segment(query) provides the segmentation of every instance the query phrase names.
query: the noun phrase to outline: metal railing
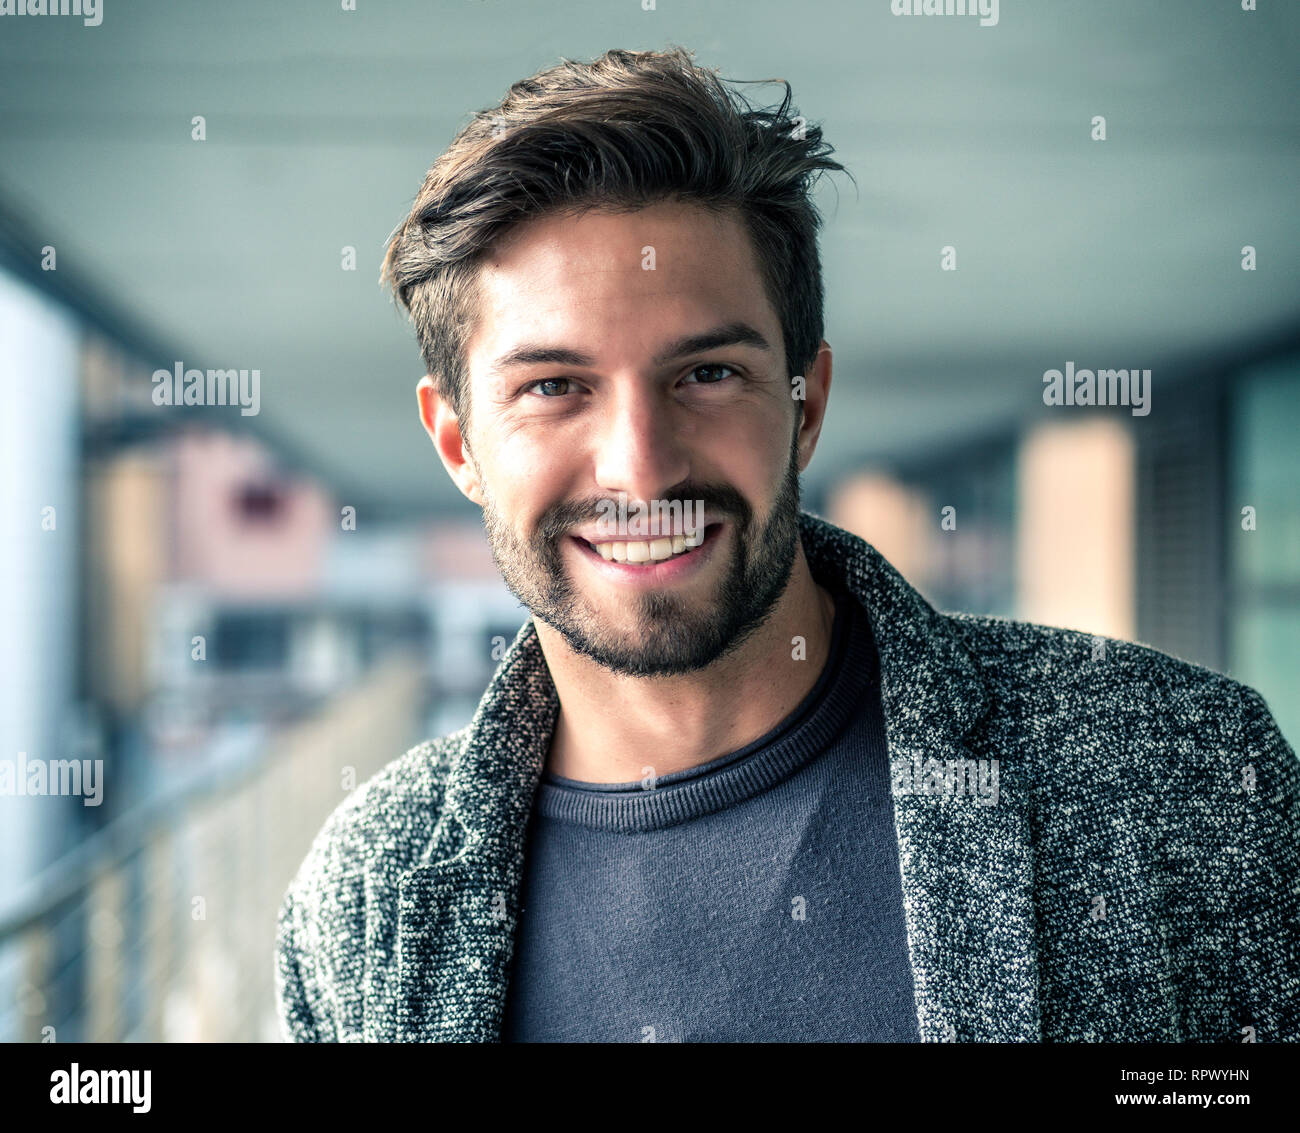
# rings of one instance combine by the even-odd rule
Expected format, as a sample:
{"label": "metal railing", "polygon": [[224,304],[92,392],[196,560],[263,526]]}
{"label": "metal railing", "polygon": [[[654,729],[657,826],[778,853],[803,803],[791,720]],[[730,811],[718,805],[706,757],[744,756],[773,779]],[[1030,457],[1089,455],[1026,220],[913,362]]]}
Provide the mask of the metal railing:
{"label": "metal railing", "polygon": [[429,685],[416,660],[402,655],[371,671],[361,684],[330,702],[322,713],[273,734],[256,757],[182,783],[99,832],[40,875],[0,917],[0,1039],[12,1041],[278,1041],[273,978],[276,912],[286,889],[326,816],[349,792],[418,739]]}

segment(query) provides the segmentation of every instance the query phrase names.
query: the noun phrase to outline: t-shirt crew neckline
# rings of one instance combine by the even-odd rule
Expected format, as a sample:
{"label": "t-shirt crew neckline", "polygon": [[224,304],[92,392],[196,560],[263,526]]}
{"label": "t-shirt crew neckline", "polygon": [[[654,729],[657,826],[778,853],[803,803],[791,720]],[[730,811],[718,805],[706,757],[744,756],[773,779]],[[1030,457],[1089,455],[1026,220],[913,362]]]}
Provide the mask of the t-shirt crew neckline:
{"label": "t-shirt crew neckline", "polygon": [[543,770],[534,805],[540,815],[593,828],[628,833],[660,829],[712,813],[754,796],[790,776],[819,753],[827,749],[848,724],[875,681],[876,656],[865,611],[855,597],[840,588],[831,588],[836,607],[827,661],[816,683],[795,709],[769,731],[741,749],[704,764],[657,778],[654,788],[644,788],[639,781],[619,783],[591,783],[564,778]]}

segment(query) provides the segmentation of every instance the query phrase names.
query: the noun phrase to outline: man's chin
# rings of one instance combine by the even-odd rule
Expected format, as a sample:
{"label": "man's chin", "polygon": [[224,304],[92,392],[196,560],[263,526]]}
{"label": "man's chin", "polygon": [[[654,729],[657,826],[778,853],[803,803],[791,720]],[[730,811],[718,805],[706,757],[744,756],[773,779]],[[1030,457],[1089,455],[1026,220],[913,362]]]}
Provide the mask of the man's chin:
{"label": "man's chin", "polygon": [[608,633],[597,633],[546,623],[562,636],[574,652],[617,674],[632,676],[670,676],[696,672],[708,666],[725,652],[725,645],[707,644],[717,636],[702,625],[687,621],[667,630],[661,625],[658,631],[629,636],[625,630],[610,629]]}
{"label": "man's chin", "polygon": [[575,646],[575,650],[611,674],[636,678],[673,677],[695,674],[706,668],[717,660],[717,656],[681,655],[640,652],[636,653],[613,652],[602,650],[584,652]]}

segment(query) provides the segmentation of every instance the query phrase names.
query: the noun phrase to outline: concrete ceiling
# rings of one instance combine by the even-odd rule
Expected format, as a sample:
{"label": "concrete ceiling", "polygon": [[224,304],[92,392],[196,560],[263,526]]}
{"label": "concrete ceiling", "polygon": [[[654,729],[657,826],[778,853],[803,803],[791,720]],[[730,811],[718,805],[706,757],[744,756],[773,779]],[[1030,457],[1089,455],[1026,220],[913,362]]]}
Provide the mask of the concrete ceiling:
{"label": "concrete ceiling", "polygon": [[[427,167],[472,112],[495,104],[511,82],[561,58],[590,58],[611,47],[685,46],[728,79],[788,78],[800,112],[820,124],[858,184],[840,176],[820,186],[828,338],[835,350],[834,408],[808,482],[860,458],[907,458],[1022,419],[1041,407],[1041,373],[1064,364],[1157,367],[1156,382],[1295,327],[1300,307],[1296,207],[1300,168],[1300,3],[1265,0],[1250,14],[1232,0],[1005,0],[994,28],[969,17],[894,17],[888,0],[664,2],[645,12],[639,0],[358,1],[355,13],[330,0],[227,0],[223,3],[103,0],[103,24],[91,29],[72,17],[0,17],[0,210],[20,219],[33,257],[46,242],[58,247],[60,275],[82,281],[114,312],[147,329],[164,354],[152,364],[261,368],[262,425],[327,473],[340,493],[404,514],[464,508],[417,424],[413,386],[422,372],[412,333],[376,282],[386,237],[404,215]],[[782,88],[744,86],[750,101],[776,101]],[[939,271],[939,249],[958,248],[958,272]],[[1258,271],[1240,271],[1242,245],[1258,247]],[[342,246],[357,247],[358,271],[340,271]],[[190,119],[206,116],[207,142],[190,141]],[[1090,120],[1105,114],[1109,140],[1091,141]]]}

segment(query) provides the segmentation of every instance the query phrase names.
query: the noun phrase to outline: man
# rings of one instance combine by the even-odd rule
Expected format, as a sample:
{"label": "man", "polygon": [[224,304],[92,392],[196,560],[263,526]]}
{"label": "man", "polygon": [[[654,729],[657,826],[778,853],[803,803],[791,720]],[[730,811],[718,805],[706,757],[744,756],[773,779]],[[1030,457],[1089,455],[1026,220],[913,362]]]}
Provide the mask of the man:
{"label": "man", "polygon": [[867,543],[799,509],[799,484],[826,416],[831,380],[810,184],[833,163],[819,131],[778,111],[753,111],[680,51],[608,54],[590,64],[567,63],[515,85],[499,108],[468,125],[434,167],[389,249],[385,273],[412,315],[430,376],[418,385],[420,416],[451,479],[482,508],[494,559],[511,591],[531,610],[467,728],[418,746],[355,791],[327,820],[281,908],[277,979],[285,1035],[300,1041],[506,1040],[1273,1041],[1300,1038],[1297,902],[1300,767],[1258,694],[1226,678],[1133,644],[1112,641],[1098,660],[1090,636],[997,619],[936,613]]}

